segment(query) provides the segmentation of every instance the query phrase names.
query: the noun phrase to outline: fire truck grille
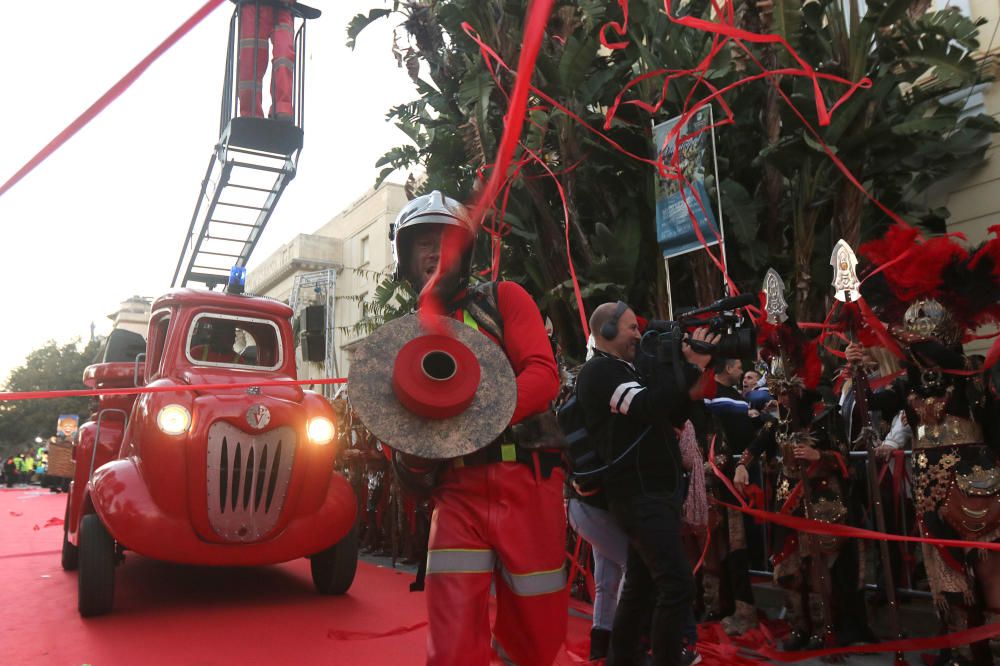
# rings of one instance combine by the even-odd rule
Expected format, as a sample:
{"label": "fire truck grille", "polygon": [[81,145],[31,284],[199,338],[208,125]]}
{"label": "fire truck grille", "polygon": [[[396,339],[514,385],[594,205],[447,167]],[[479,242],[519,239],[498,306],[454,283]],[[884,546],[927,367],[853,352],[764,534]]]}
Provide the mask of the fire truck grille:
{"label": "fire truck grille", "polygon": [[295,430],[288,426],[257,434],[247,433],[225,422],[217,422],[210,427],[208,435],[207,486],[208,517],[213,530],[221,537],[230,542],[253,542],[265,537],[276,525],[286,497],[296,446]]}

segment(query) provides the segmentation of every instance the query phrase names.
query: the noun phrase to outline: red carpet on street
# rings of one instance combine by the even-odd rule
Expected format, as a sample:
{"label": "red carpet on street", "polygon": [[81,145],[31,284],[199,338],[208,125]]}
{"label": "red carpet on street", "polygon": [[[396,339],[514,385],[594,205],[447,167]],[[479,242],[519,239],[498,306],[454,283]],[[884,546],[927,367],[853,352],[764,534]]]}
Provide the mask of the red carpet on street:
{"label": "red carpet on street", "polygon": [[[403,666],[425,663],[426,617],[423,594],[408,591],[413,574],[361,561],[352,589],[343,597],[323,597],[314,592],[307,559],[267,567],[227,568],[181,566],[150,560],[129,552],[116,574],[115,607],[111,615],[83,620],[77,612],[77,574],[60,568],[60,553],[66,496],[34,488],[0,490],[0,665],[120,666],[147,665],[189,666],[353,664]],[[705,666],[760,664],[762,659],[745,648],[772,640],[782,632],[774,624],[737,639],[729,639],[716,623],[699,626],[699,649]],[[590,607],[574,600],[564,649],[555,663],[561,666],[587,664]],[[887,663],[884,657],[850,658],[849,664]]]}
{"label": "red carpet on street", "polygon": [[[351,590],[344,597],[323,597],[314,592],[306,559],[274,566],[250,568],[219,568],[182,566],[153,561],[129,552],[117,571],[114,610],[110,615],[84,620],[77,613],[77,575],[60,569],[60,552],[66,496],[37,489],[2,489],[0,497],[0,665],[43,664],[109,666],[153,665],[362,664],[403,666],[424,663],[426,622],[423,594],[407,590],[413,574],[362,562]],[[583,653],[589,630],[588,619],[570,617],[570,644]],[[567,651],[557,663],[569,665],[584,662]]]}

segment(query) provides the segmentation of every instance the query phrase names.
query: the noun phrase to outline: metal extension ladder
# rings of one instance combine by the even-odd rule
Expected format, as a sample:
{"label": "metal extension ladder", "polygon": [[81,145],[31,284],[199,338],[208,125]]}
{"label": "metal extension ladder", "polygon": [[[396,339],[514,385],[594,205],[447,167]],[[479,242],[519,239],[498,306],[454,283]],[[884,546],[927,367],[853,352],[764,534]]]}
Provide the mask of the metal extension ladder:
{"label": "metal extension ladder", "polygon": [[245,266],[287,185],[295,176],[299,155],[303,145],[305,41],[305,21],[300,15],[294,40],[296,65],[293,82],[294,117],[289,121],[237,114],[237,71],[240,15],[238,6],[231,19],[220,123],[220,138],[210,159],[171,285],[184,287],[191,282],[206,284],[209,289],[226,284],[233,266]]}

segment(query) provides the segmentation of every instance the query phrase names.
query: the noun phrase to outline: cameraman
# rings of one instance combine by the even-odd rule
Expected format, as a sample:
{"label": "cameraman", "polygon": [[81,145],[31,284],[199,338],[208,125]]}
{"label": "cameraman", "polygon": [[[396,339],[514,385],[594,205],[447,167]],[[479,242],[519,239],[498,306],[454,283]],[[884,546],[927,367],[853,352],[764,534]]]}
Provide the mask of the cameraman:
{"label": "cameraman", "polygon": [[[641,336],[635,314],[624,302],[603,304],[594,310],[589,323],[595,338],[595,356],[582,367],[577,384],[577,393],[584,410],[586,427],[608,469],[604,474],[603,484],[610,510],[629,538],[626,578],[613,626],[608,666],[644,663],[640,641],[643,611],[653,607],[651,638],[654,664],[682,664],[682,629],[689,615],[694,591],[692,570],[682,549],[680,536],[681,482],[681,458],[673,427],[685,423],[692,401],[701,401],[706,391],[715,386],[713,374],[704,372],[712,356],[696,352],[684,341],[682,350],[686,363],[683,369],[684,386],[677,385],[674,368],[665,368],[649,381],[639,375],[634,366]],[[720,337],[700,328],[691,334],[691,340],[714,345]]]}

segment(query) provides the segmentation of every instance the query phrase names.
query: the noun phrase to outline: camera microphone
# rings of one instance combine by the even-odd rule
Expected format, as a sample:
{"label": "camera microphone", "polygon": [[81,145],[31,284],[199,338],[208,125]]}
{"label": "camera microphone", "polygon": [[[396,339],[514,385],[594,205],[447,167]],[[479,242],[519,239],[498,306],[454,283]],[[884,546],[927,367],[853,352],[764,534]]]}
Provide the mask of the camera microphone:
{"label": "camera microphone", "polygon": [[753,293],[746,293],[720,299],[707,306],[686,312],[678,316],[678,322],[652,319],[647,322],[647,331],[653,331],[664,332],[672,330],[677,323],[687,327],[697,325],[700,320],[696,317],[709,313],[716,313],[734,310],[751,305],[759,304],[758,295]]}
{"label": "camera microphone", "polygon": [[718,300],[710,306],[711,310],[733,310],[742,307],[759,304],[759,300],[757,294],[751,293],[746,293]]}

